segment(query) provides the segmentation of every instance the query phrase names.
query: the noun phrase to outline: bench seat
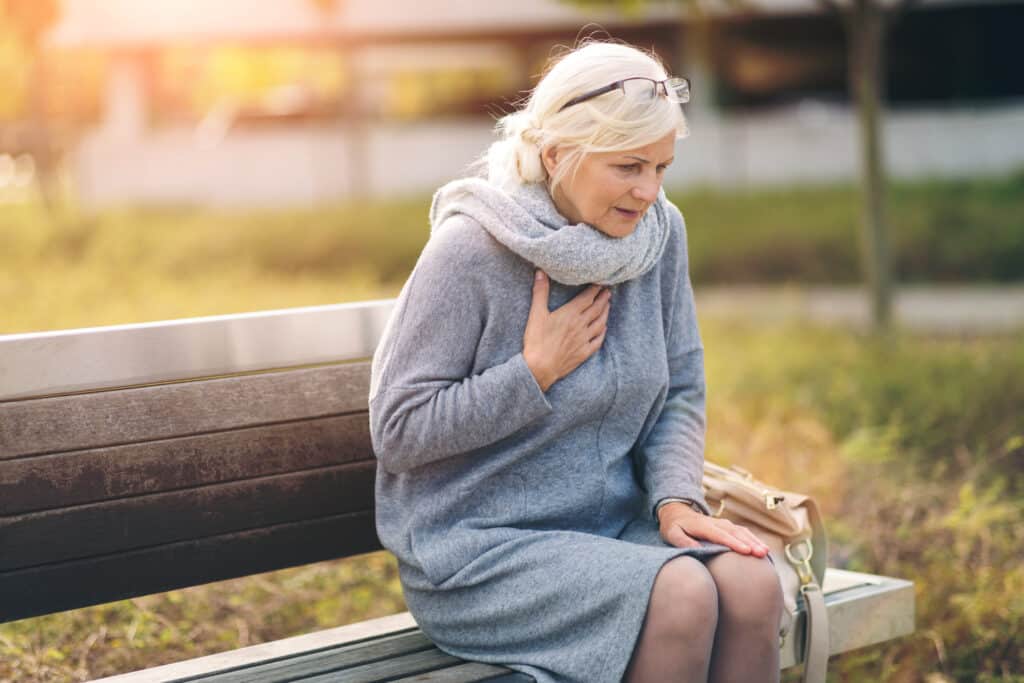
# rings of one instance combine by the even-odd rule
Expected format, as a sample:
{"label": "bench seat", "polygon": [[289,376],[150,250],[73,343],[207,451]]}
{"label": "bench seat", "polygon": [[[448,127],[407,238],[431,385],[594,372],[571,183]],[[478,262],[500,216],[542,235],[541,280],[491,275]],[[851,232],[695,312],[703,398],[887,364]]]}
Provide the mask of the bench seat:
{"label": "bench seat", "polygon": [[[132,597],[380,550],[374,522],[374,458],[368,424],[369,361],[394,303],[383,301],[0,337],[0,623]],[[528,681],[530,677],[499,667],[462,661],[438,651],[406,613],[113,677],[106,681],[238,681]],[[832,654],[889,640],[914,631],[914,592],[909,581],[829,569],[825,581]],[[803,614],[780,652],[783,669],[802,660]]]}
{"label": "bench seat", "polygon": [[[373,683],[387,681],[452,683],[485,682],[529,682],[533,678],[502,667],[464,661],[438,650],[419,630],[410,613],[403,613],[222,653],[101,679],[101,683],[170,683],[175,682],[232,683],[269,683],[292,681],[307,683]],[[830,655],[882,642],[913,631],[913,585],[906,580],[829,568],[826,573],[824,590],[830,625]],[[795,628],[782,646],[781,667],[789,667],[802,660],[801,642],[795,635],[803,632],[804,614],[800,611]]]}

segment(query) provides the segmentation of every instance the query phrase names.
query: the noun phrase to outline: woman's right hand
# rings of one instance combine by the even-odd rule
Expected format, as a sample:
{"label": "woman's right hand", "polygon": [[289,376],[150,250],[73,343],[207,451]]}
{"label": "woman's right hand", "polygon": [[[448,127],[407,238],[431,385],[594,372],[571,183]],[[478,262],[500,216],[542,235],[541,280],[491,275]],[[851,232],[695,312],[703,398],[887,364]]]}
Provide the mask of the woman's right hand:
{"label": "woman's right hand", "polygon": [[700,539],[723,545],[741,554],[749,554],[759,557],[765,557],[771,549],[748,529],[729,520],[705,515],[692,509],[689,505],[672,501],[658,510],[659,531],[662,537],[669,544],[678,547],[701,547]]}
{"label": "woman's right hand", "polygon": [[549,280],[544,271],[536,270],[532,302],[523,341],[523,357],[542,390],[546,392],[555,382],[569,374],[600,348],[605,338],[609,310],[610,290],[597,285],[590,285],[561,307],[553,311],[548,310]]}

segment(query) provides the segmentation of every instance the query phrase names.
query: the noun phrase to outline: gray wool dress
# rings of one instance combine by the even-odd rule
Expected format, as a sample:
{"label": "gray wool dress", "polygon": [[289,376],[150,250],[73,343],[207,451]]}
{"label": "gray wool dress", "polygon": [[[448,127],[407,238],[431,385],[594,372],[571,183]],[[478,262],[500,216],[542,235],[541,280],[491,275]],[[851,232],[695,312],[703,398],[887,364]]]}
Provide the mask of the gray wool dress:
{"label": "gray wool dress", "polygon": [[[450,215],[435,229],[401,294],[374,357],[370,397],[370,428],[378,465],[376,485],[377,529],[382,543],[397,556],[407,605],[423,631],[443,650],[466,659],[500,664],[528,673],[541,683],[621,681],[644,620],[654,580],[663,563],[679,555],[707,556],[728,550],[711,542],[690,550],[670,546],[661,539],[652,510],[659,499],[675,495],[703,502],[701,485],[705,423],[703,357],[688,274],[685,228],[680,212],[668,203],[670,230],[662,255],[648,272],[614,286],[604,346],[543,393],[523,359],[523,336],[531,303],[535,265],[503,245],[468,214]],[[549,309],[560,307],[584,288],[551,282]],[[552,205],[531,212],[552,231],[567,225]]]}

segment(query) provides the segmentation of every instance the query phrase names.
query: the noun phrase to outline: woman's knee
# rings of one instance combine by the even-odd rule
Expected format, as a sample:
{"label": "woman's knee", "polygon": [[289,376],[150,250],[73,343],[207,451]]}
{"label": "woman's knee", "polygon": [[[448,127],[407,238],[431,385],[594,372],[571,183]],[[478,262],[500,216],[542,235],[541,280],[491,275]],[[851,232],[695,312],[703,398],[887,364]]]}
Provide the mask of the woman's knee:
{"label": "woman's knee", "polygon": [[717,624],[718,606],[718,597],[716,585],[708,570],[700,561],[688,556],[681,556],[666,562],[657,575],[651,597],[651,609],[658,613],[661,622],[674,631],[689,634],[699,630],[712,634]]}
{"label": "woman's knee", "polygon": [[708,569],[717,587],[721,613],[732,620],[750,623],[762,622],[777,626],[784,604],[780,581],[776,570],[770,559],[730,552],[712,558],[708,564]]}

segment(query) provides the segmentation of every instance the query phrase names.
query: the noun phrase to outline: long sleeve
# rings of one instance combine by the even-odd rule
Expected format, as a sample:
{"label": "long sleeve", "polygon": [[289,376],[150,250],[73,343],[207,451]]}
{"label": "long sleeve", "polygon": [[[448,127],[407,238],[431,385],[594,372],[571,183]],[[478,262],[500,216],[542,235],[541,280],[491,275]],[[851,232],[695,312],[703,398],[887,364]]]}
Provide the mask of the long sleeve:
{"label": "long sleeve", "polygon": [[681,215],[674,211],[674,220],[678,220],[681,236],[672,303],[668,313],[666,342],[669,374],[669,384],[665,403],[648,436],[638,448],[639,459],[643,466],[644,486],[648,494],[648,509],[651,515],[658,501],[667,497],[691,498],[708,512],[701,486],[703,467],[706,420],[705,413],[705,386],[703,348],[698,330],[693,292],[688,273],[685,234]]}
{"label": "long sleeve", "polygon": [[431,238],[400,296],[374,359],[370,397],[370,428],[374,451],[385,470],[394,474],[491,444],[510,435],[552,410],[520,351],[503,362],[483,369],[473,369],[478,343],[489,315],[501,315],[501,297],[488,277],[490,263],[486,245],[481,247],[479,233],[463,219],[455,225],[446,226]]}

